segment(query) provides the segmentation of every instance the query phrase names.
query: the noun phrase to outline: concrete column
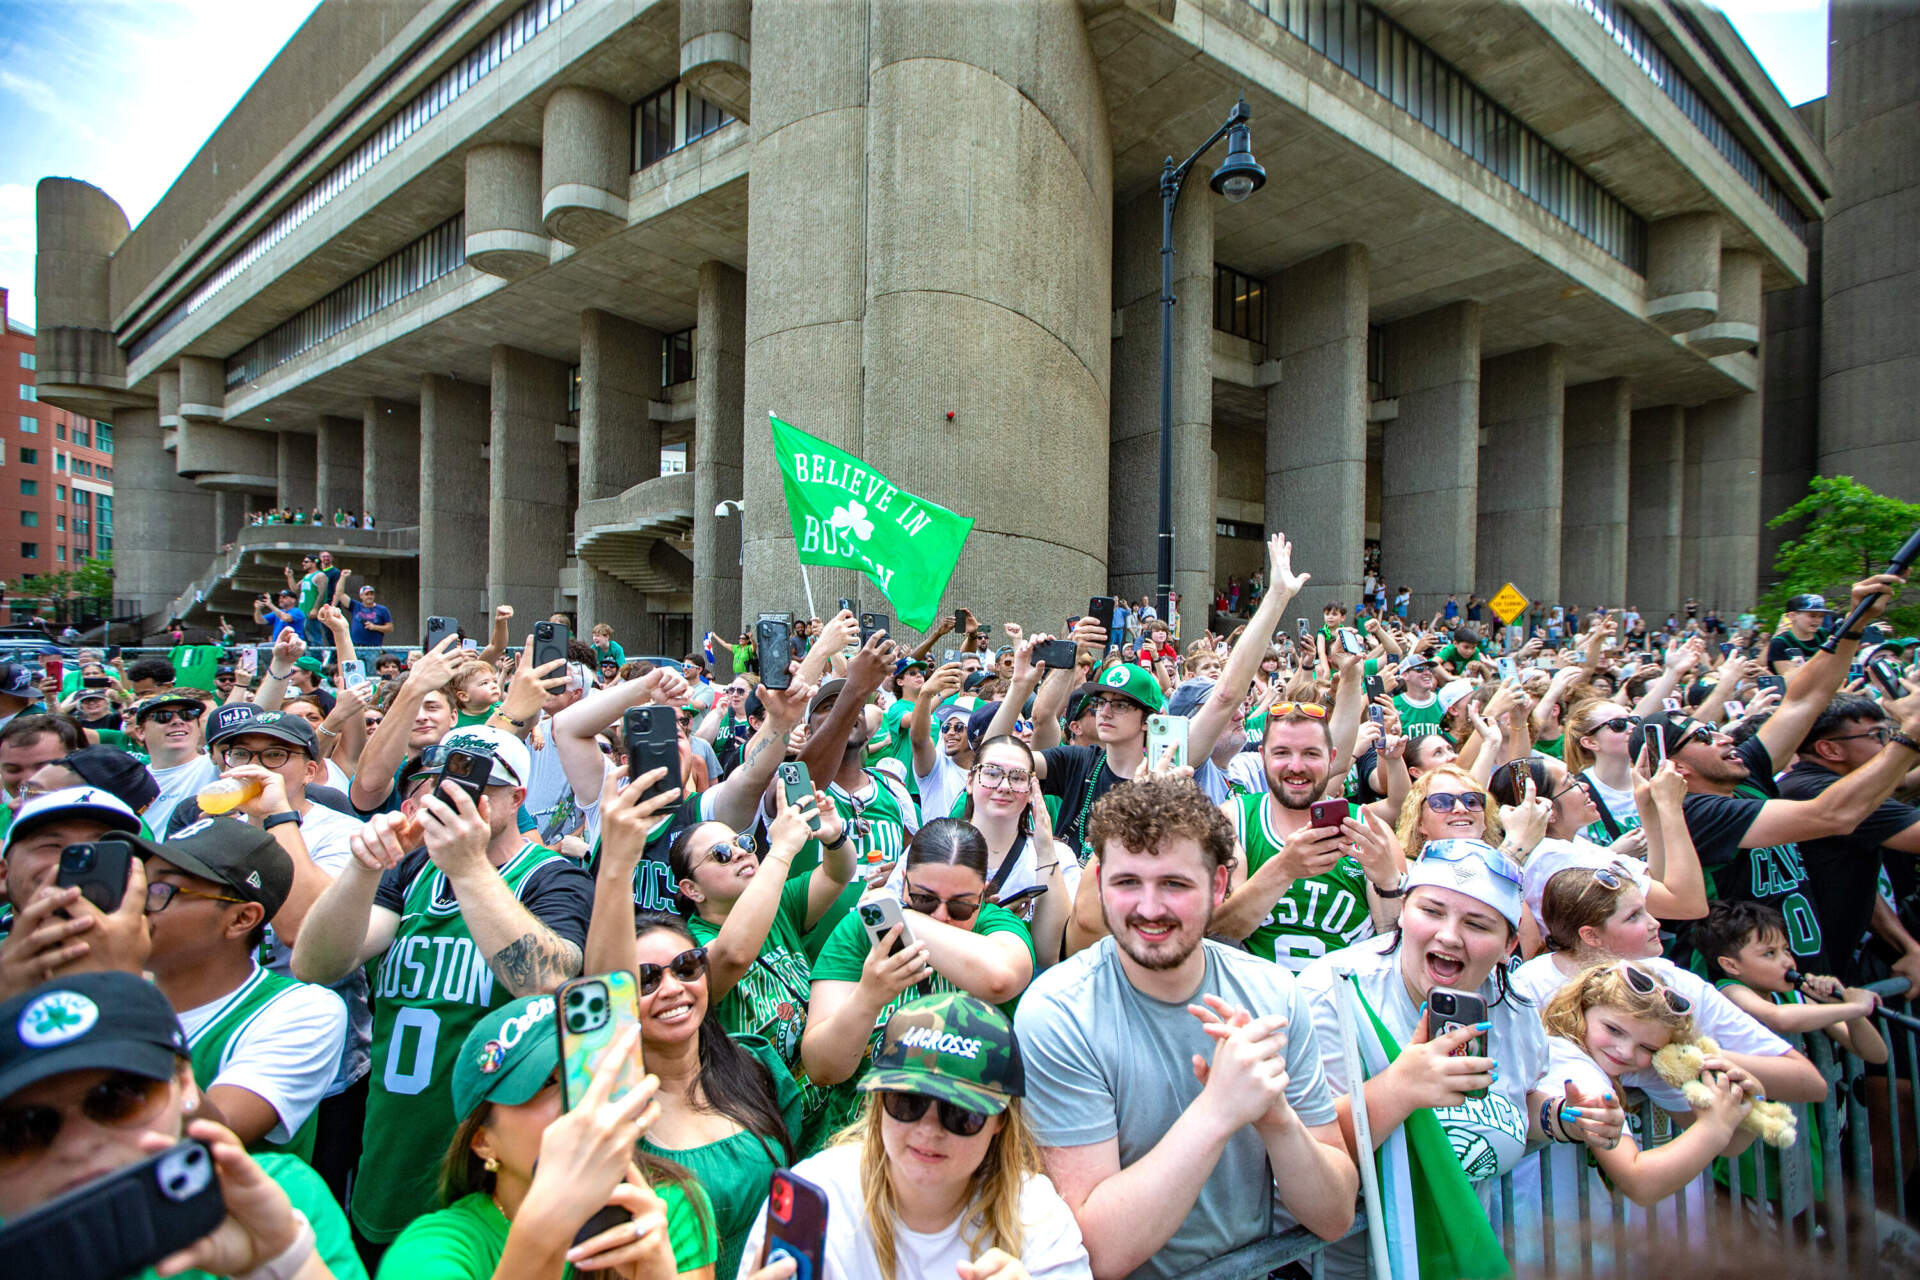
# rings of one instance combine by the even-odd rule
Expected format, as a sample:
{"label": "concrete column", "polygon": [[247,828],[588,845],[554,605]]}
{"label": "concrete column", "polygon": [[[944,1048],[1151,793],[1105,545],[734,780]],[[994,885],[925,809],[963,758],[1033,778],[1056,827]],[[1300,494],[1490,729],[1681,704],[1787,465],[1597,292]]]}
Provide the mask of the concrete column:
{"label": "concrete column", "polygon": [[362,507],[363,459],[363,423],[357,419],[325,416],[320,419],[316,441],[316,501],[329,520],[337,508],[346,508],[357,517]]}
{"label": "concrete column", "polygon": [[631,171],[632,109],[622,100],[604,92],[577,86],[563,86],[552,93],[544,108],[542,134],[542,220],[549,235],[575,246],[589,245],[626,226],[627,219],[626,195]]}
{"label": "concrete column", "polygon": [[160,426],[176,431],[173,464],[178,474],[202,480],[205,488],[239,488],[244,481],[276,476],[275,434],[225,426],[224,364],[208,357],[183,357],[175,370],[163,371],[156,380]]}
{"label": "concrete column", "polygon": [[1483,442],[1478,449],[1478,508],[1475,582],[1479,593],[1488,599],[1510,580],[1532,599],[1550,603],[1565,598],[1560,583],[1564,389],[1564,350],[1548,344],[1497,357],[1482,363],[1480,408]]}
{"label": "concrete column", "polygon": [[1668,333],[1684,333],[1710,323],[1719,311],[1721,226],[1717,215],[1702,213],[1681,215],[1654,222],[1648,229],[1645,318]]}
{"label": "concrete column", "polygon": [[418,597],[420,617],[449,616],[461,619],[469,635],[479,636],[491,614],[487,587],[489,532],[489,465],[485,453],[490,437],[489,389],[439,375],[423,375],[420,382],[420,564]]}
{"label": "concrete column", "polygon": [[567,559],[572,512],[568,509],[566,454],[554,430],[567,419],[567,365],[517,348],[495,344],[491,360],[489,525],[504,535],[490,540],[487,583],[489,602],[514,606],[520,630],[554,610],[559,577]]}
{"label": "concrete column", "polygon": [[691,463],[694,481],[693,596],[691,637],[696,646],[709,629],[732,642],[742,628],[740,516],[716,517],[718,503],[742,498],[746,276],[727,264],[711,260],[700,267],[696,367],[698,371],[696,426]]}
{"label": "concrete column", "polygon": [[1766,294],[1763,301],[1764,337],[1762,523],[1759,559],[1763,584],[1774,581],[1772,570],[1781,543],[1804,532],[1800,523],[1776,529],[1767,523],[1806,496],[1810,480],[1820,467],[1821,322],[1822,226],[1815,223],[1809,248],[1808,284]]}
{"label": "concrete column", "polygon": [[1715,357],[1753,350],[1758,345],[1761,317],[1762,261],[1756,253],[1742,251],[1724,251],[1721,256],[1718,313],[1713,322],[1685,334],[1689,346],[1704,355]]}
{"label": "concrete column", "polygon": [[115,545],[116,595],[136,600],[143,614],[154,614],[168,608],[175,597],[210,566],[216,528],[214,496],[176,473],[172,456],[163,449],[157,410],[127,407],[114,414]]}
{"label": "concrete column", "polygon": [[[1161,352],[1160,255],[1163,238],[1162,200],[1155,188],[1116,210],[1113,267],[1114,302],[1121,318],[1122,337],[1112,344],[1112,395],[1107,504],[1108,580],[1111,592],[1133,599],[1156,594],[1158,583],[1158,507]],[[1183,631],[1204,633],[1213,595],[1214,499],[1212,448],[1212,352],[1213,200],[1203,184],[1194,183],[1176,208],[1172,329],[1174,588],[1182,597]]]}
{"label": "concrete column", "polygon": [[[607,312],[590,309],[582,312],[579,399],[579,498],[582,503],[617,496],[632,486],[659,475],[661,431],[650,415],[650,401],[661,393],[660,333]],[[583,559],[579,563],[579,630],[585,634],[594,623],[607,622],[631,645],[652,634],[644,595]]]}
{"label": "concrete column", "polygon": [[1762,395],[1745,393],[1710,402],[1688,411],[1689,467],[1693,466],[1693,442],[1699,441],[1699,519],[1686,527],[1698,561],[1690,594],[1698,598],[1702,606],[1736,614],[1751,607],[1757,598],[1762,454]]}
{"label": "concrete column", "polygon": [[1560,592],[1563,598],[1583,606],[1617,607],[1626,603],[1628,575],[1631,385],[1626,379],[1612,379],[1566,389],[1565,399],[1560,556]]}
{"label": "concrete column", "polygon": [[465,155],[465,205],[464,246],[467,261],[480,270],[511,280],[549,266],[551,242],[542,220],[541,152],[535,147],[502,143],[472,147]]}
{"label": "concrete column", "polygon": [[1626,602],[1649,618],[1664,619],[1667,613],[1676,610],[1684,597],[1680,585],[1680,547],[1683,522],[1683,488],[1685,457],[1685,414],[1679,406],[1662,406],[1632,413],[1630,425]]}
{"label": "concrete column", "polygon": [[1387,395],[1398,402],[1397,416],[1384,425],[1381,518],[1382,570],[1391,596],[1403,583],[1412,589],[1411,617],[1428,617],[1450,593],[1463,593],[1474,584],[1477,533],[1480,307],[1474,302],[1452,303],[1389,326],[1385,331]]}
{"label": "concrete column", "polygon": [[[682,0],[680,11],[680,76],[686,87],[741,120],[750,120],[751,63],[750,44],[752,0]],[[695,631],[701,630],[696,618]]]}
{"label": "concrete column", "polygon": [[241,492],[219,491],[214,494],[214,534],[212,551],[216,553],[235,540],[240,530],[246,523],[246,513],[250,508],[251,496]]}
{"label": "concrete column", "polygon": [[277,460],[277,505],[310,513],[315,506],[316,490],[316,444],[315,437],[284,430],[275,436]]}
{"label": "concrete column", "polygon": [[1920,10],[1909,4],[1838,4],[1830,6],[1829,89],[1826,108],[1826,144],[1835,172],[1834,193],[1826,204],[1820,281],[1823,295],[1818,473],[1853,476],[1882,492],[1909,502],[1920,501],[1920,428],[1912,409],[1920,397],[1920,250],[1914,231],[1920,219],[1920,102],[1913,68],[1920,67]]}
{"label": "concrete column", "polygon": [[418,406],[369,396],[362,405],[362,451],[364,508],[375,517],[377,529],[390,529],[417,526],[420,514],[420,419]]}
{"label": "concrete column", "polygon": [[34,269],[36,381],[44,396],[56,393],[63,404],[95,400],[86,411],[111,421],[124,392],[125,358],[115,338],[109,281],[112,255],[128,235],[129,223],[122,209],[99,188],[75,179],[48,177],[37,182],[35,197],[36,247]]}
{"label": "concrete column", "polygon": [[1280,360],[1282,381],[1268,390],[1265,505],[1267,534],[1286,533],[1295,545],[1294,568],[1313,574],[1306,596],[1296,601],[1286,622],[1290,635],[1294,617],[1307,617],[1317,625],[1323,604],[1336,599],[1351,608],[1360,595],[1359,571],[1365,556],[1365,506],[1355,498],[1366,490],[1367,350],[1369,267],[1365,246],[1349,243],[1284,272],[1270,289],[1269,356]]}

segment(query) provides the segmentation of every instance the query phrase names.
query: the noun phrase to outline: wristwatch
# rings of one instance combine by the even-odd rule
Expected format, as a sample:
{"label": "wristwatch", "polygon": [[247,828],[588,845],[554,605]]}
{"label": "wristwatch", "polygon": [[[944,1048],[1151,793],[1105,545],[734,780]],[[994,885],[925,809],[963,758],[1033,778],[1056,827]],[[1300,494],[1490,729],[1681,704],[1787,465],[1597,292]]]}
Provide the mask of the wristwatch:
{"label": "wristwatch", "polygon": [[280,825],[291,823],[297,826],[302,824],[301,814],[290,810],[270,815],[263,820],[261,826],[263,830],[269,831]]}
{"label": "wristwatch", "polygon": [[1390,899],[1404,897],[1410,892],[1410,888],[1407,884],[1407,874],[1403,872],[1401,879],[1394,888],[1381,888],[1375,884],[1374,891],[1377,897]]}
{"label": "wristwatch", "polygon": [[1916,753],[1920,755],[1920,743],[1903,731],[1895,730],[1888,736],[1888,743],[1892,745],[1898,745]]}

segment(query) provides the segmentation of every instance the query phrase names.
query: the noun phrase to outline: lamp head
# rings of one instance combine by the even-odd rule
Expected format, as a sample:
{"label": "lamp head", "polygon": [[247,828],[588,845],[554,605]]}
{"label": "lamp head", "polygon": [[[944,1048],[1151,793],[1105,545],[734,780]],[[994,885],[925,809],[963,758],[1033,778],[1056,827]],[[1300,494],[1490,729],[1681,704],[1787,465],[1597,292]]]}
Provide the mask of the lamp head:
{"label": "lamp head", "polygon": [[1228,155],[1210,178],[1210,187],[1230,202],[1237,203],[1244,200],[1266,183],[1266,171],[1250,154],[1249,125],[1240,122],[1230,129]]}

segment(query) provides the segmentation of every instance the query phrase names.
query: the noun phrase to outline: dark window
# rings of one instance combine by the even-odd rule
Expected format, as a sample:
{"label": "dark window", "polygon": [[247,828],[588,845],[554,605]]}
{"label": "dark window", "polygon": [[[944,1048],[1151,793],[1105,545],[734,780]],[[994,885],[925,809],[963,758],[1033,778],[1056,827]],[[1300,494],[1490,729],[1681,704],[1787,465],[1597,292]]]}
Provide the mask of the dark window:
{"label": "dark window", "polygon": [[1214,270],[1214,297],[1213,328],[1256,342],[1266,342],[1264,281],[1216,263]]}
{"label": "dark window", "polygon": [[695,364],[694,344],[697,328],[690,328],[662,337],[662,386],[670,386],[694,379],[697,375]]}

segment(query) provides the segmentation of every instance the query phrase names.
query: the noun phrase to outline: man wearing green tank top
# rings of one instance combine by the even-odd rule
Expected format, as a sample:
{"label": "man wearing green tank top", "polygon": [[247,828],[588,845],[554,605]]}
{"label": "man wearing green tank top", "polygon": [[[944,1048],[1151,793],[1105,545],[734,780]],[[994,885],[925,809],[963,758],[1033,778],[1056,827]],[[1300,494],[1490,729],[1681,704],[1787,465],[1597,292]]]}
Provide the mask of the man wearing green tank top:
{"label": "man wearing green tank top", "polygon": [[[435,1173],[455,1126],[451,1100],[451,1063],[466,1035],[488,1012],[516,997],[550,991],[579,972],[591,905],[591,879],[568,859],[525,838],[516,824],[531,760],[525,743],[495,728],[471,727],[450,731],[441,745],[491,756],[491,765],[479,803],[451,780],[405,802],[400,813],[379,815],[349,842],[353,857],[308,913],[295,944],[293,971],[307,981],[333,982],[354,966],[374,961],[375,1014],[363,1152],[353,1187],[350,1215],[357,1232],[375,1243],[388,1243],[414,1218],[436,1206]],[[415,848],[401,837],[417,821],[425,847]]]}

